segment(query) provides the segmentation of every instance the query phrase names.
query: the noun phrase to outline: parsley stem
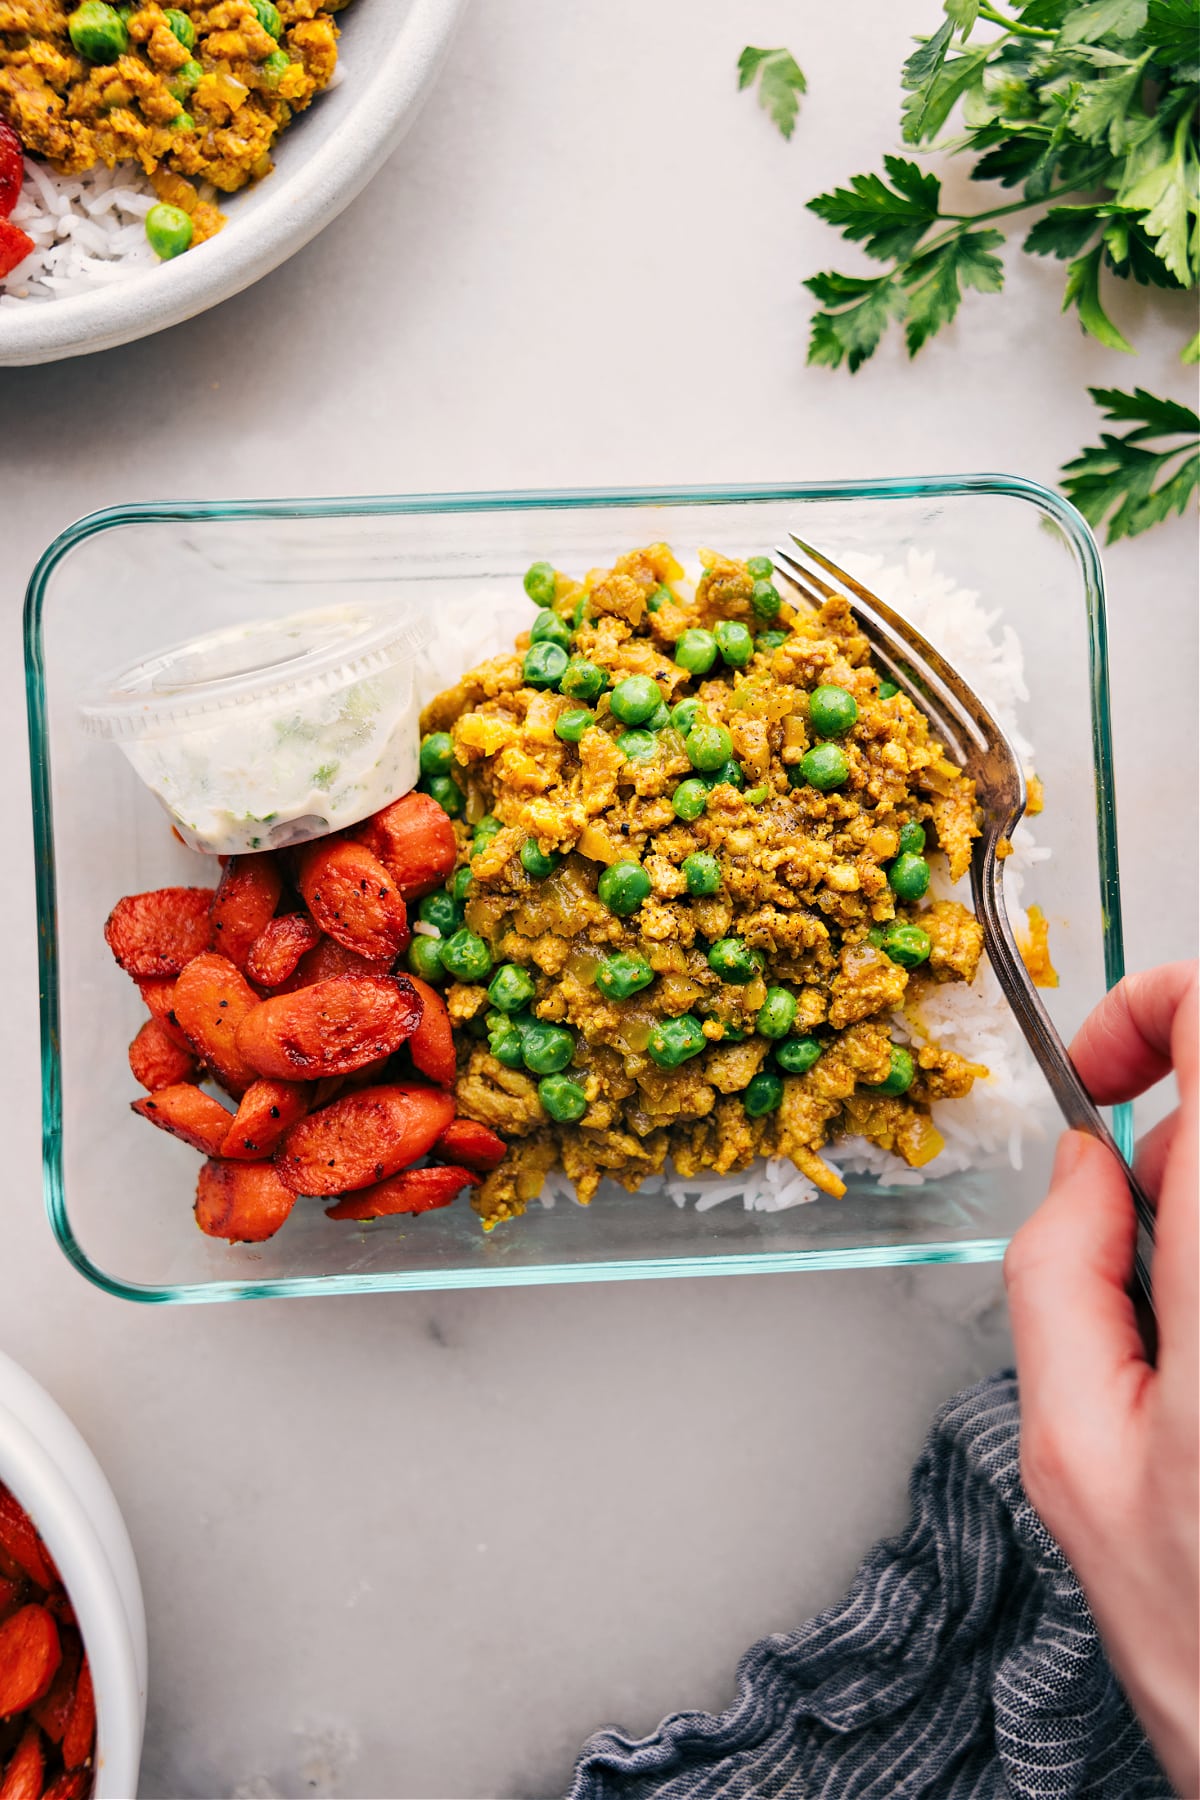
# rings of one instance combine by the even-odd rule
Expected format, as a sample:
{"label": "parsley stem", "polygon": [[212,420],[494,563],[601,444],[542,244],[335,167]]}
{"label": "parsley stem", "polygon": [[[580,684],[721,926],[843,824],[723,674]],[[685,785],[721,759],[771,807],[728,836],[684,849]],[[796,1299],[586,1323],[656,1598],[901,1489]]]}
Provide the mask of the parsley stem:
{"label": "parsley stem", "polygon": [[[939,218],[962,224],[974,225],[1010,215],[1032,207],[1048,204],[1063,196],[1082,192],[1093,186],[1109,165],[1107,161],[1094,170],[1085,172],[1077,178],[1036,198],[1026,198],[974,214],[938,214]],[[937,239],[931,248],[941,243],[944,239]]]}
{"label": "parsley stem", "polygon": [[987,3],[987,0],[982,0],[979,9],[979,15],[991,22],[1001,26],[1010,34],[1046,41],[1054,41],[1056,33],[1031,27],[1008,18]]}

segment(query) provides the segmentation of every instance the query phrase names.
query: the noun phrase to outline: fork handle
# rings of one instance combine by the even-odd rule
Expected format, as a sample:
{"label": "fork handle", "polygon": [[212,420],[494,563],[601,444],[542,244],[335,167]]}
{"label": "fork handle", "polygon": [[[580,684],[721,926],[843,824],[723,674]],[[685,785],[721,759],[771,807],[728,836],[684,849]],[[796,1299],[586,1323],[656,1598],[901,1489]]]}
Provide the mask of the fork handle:
{"label": "fork handle", "polygon": [[971,870],[976,910],[984,924],[989,958],[1000,985],[1069,1127],[1099,1139],[1119,1162],[1127,1182],[1137,1218],[1134,1266],[1135,1282],[1147,1307],[1153,1312],[1150,1265],[1155,1233],[1155,1208],[1120,1149],[1085,1086],[1033,984],[1016,945],[1000,888],[1002,864],[993,862],[994,880],[987,881],[976,857]]}

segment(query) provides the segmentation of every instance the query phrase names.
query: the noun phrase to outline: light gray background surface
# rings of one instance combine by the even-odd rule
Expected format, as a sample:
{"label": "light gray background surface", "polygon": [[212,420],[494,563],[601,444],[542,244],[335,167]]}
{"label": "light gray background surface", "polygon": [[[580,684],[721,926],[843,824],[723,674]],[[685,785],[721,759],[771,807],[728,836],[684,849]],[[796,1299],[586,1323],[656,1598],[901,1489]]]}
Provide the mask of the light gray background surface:
{"label": "light gray background surface", "polygon": [[[1135,291],[1115,308],[1143,347],[1137,363],[1088,343],[1058,310],[1061,268],[1010,259],[1008,297],[974,298],[911,370],[895,344],[856,379],[804,367],[807,273],[853,260],[802,202],[894,147],[906,35],[934,21],[935,4],[612,0],[586,8],[544,0],[478,0],[426,111],[392,163],[343,219],[274,276],[198,322],[106,356],[0,376],[3,639],[0,722],[11,782],[4,884],[6,1153],[0,1187],[0,1339],[71,1411],[107,1467],[135,1539],[149,1606],[152,1675],[144,1795],[542,1796],[564,1788],[578,1742],[603,1722],[646,1731],[669,1709],[728,1702],[738,1654],[757,1634],[790,1626],[838,1595],[872,1538],[903,1520],[907,1470],[936,1404],[1009,1354],[998,1270],[964,1268],[160,1310],[107,1299],[81,1282],[52,1243],[40,1200],[35,941],[18,625],[23,585],[38,552],[78,513],[127,499],[868,476],[992,468],[1053,480],[1057,464],[1096,432],[1087,382],[1187,392],[1172,361],[1187,309]],[[1131,967],[1193,952],[1196,560],[1190,519],[1107,556],[1128,954]],[[786,146],[733,77],[745,40],[793,47],[812,83],[794,140]]]}

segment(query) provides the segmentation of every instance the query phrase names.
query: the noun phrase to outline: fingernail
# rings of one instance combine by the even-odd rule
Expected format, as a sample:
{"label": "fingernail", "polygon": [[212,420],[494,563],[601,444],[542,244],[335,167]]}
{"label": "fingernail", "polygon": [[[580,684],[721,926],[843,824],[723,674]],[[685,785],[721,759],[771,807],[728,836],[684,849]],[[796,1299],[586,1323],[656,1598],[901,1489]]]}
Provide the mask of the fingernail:
{"label": "fingernail", "polygon": [[1054,1162],[1052,1180],[1056,1182],[1069,1178],[1078,1166],[1087,1151],[1089,1140],[1086,1134],[1072,1130],[1064,1133],[1059,1141]]}

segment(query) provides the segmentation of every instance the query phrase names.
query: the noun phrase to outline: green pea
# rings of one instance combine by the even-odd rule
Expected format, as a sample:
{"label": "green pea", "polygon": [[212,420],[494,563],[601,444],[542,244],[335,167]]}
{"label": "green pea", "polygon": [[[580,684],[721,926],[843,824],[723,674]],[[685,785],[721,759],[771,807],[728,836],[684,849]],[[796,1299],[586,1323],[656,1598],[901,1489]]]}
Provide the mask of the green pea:
{"label": "green pea", "polygon": [[485,814],[478,820],[473,829],[473,838],[469,853],[472,859],[486,849],[488,845],[504,828],[501,821],[493,814]]}
{"label": "green pea", "polygon": [[849,765],[844,752],[839,746],[829,743],[823,743],[809,750],[798,765],[804,782],[822,791],[831,791],[843,785],[848,777]]}
{"label": "green pea", "polygon": [[811,1037],[803,1036],[787,1040],[777,1045],[774,1054],[778,1065],[790,1074],[804,1075],[816,1064],[823,1052],[823,1043]]}
{"label": "green pea", "polygon": [[417,909],[419,920],[436,928],[443,938],[449,938],[462,922],[461,907],[452,894],[443,889],[426,895],[420,901]]}
{"label": "green pea", "polygon": [[704,713],[703,704],[698,697],[690,696],[678,702],[671,711],[671,722],[679,733],[684,736]]}
{"label": "green pea", "polygon": [[739,622],[725,620],[716,625],[714,634],[721,657],[728,666],[738,668],[745,667],[752,657],[754,648],[753,639],[747,627]]}
{"label": "green pea", "polygon": [[892,924],[885,933],[883,947],[889,958],[900,966],[909,969],[917,968],[928,959],[931,951],[931,940],[925,931],[918,926],[905,924]]}
{"label": "green pea", "polygon": [[767,784],[760,784],[755,787],[746,791],[745,798],[747,803],[756,806],[760,805],[769,797],[770,789]]}
{"label": "green pea", "polygon": [[588,707],[572,707],[560,712],[555,722],[554,729],[555,733],[562,741],[578,745],[584,734],[595,722],[595,715]]}
{"label": "green pea", "polygon": [[567,1123],[577,1121],[587,1109],[588,1103],[585,1090],[578,1084],[561,1075],[550,1075],[538,1083],[538,1093],[543,1107],[550,1118],[556,1122]]}
{"label": "green pea", "polygon": [[709,791],[707,784],[699,778],[691,778],[681,783],[674,791],[671,801],[673,809],[678,817],[686,822],[692,822],[702,814],[707,806]]}
{"label": "green pea", "polygon": [[170,74],[166,84],[169,92],[178,101],[183,102],[196,88],[203,75],[202,65],[196,59],[190,59]]}
{"label": "green pea", "polygon": [[769,1070],[761,1070],[750,1081],[743,1093],[743,1103],[746,1114],[752,1118],[762,1117],[778,1108],[782,1101],[784,1090],[783,1082],[779,1075]]}
{"label": "green pea", "polygon": [[174,133],[180,133],[195,130],[195,120],[192,114],[182,109],[168,125],[168,130]]}
{"label": "green pea", "polygon": [[596,700],[605,689],[607,678],[603,669],[586,658],[575,656],[570,659],[560,681],[560,691],[569,698],[590,702]]}
{"label": "green pea", "polygon": [[721,768],[732,756],[732,739],[729,732],[722,726],[698,721],[685,736],[684,746],[692,766],[702,772],[712,772]]}
{"label": "green pea", "polygon": [[926,845],[926,830],[919,822],[910,821],[900,827],[898,849],[900,854],[914,854],[919,855],[924,852]]}
{"label": "green pea", "polygon": [[647,599],[647,610],[652,613],[659,611],[664,604],[671,604],[675,603],[675,597],[671,589],[665,584],[661,584]]}
{"label": "green pea", "polygon": [[789,635],[785,630],[773,629],[762,633],[755,639],[755,645],[757,652],[765,654],[770,653],[786,643]]}
{"label": "green pea", "polygon": [[892,1044],[890,1048],[890,1066],[888,1075],[882,1082],[861,1084],[866,1090],[884,1095],[902,1095],[910,1088],[915,1078],[915,1066],[911,1054],[904,1046]]}
{"label": "green pea", "polygon": [[740,792],[744,787],[744,776],[739,764],[731,758],[703,778],[710,789],[723,784],[732,786]]}
{"label": "green pea", "polygon": [[154,253],[162,260],[170,260],[186,251],[192,242],[194,230],[190,216],[180,208],[166,203],[157,203],[148,210],[145,219],[146,236]]}
{"label": "green pea", "polygon": [[716,640],[712,633],[700,628],[690,628],[683,633],[675,643],[674,658],[676,664],[693,674],[702,675],[708,673],[716,662],[718,653]]}
{"label": "green pea", "polygon": [[888,881],[897,897],[905,901],[913,901],[922,897],[928,888],[930,879],[930,865],[921,855],[905,851],[893,861],[888,869]]}
{"label": "green pea", "polygon": [[527,1007],[535,994],[535,984],[528,972],[515,964],[507,963],[500,966],[493,975],[488,990],[488,997],[493,1007],[505,1015],[518,1012]]}
{"label": "green pea", "polygon": [[489,1051],[503,1066],[514,1069],[523,1067],[523,1032],[513,1020],[500,1015],[495,1025],[489,1022]]}
{"label": "green pea", "polygon": [[430,984],[439,984],[446,978],[441,959],[441,941],[424,934],[415,934],[409,946],[406,959],[409,971]]}
{"label": "green pea", "polygon": [[746,565],[747,571],[753,580],[769,580],[774,572],[774,565],[771,559],[761,554],[748,559]]}
{"label": "green pea", "polygon": [[441,943],[441,962],[446,972],[458,981],[476,983],[482,981],[490,972],[493,963],[485,940],[465,926]]}
{"label": "green pea", "polygon": [[778,614],[782,602],[778,591],[770,580],[760,579],[754,581],[751,594],[751,605],[756,617],[765,621],[772,619]]}
{"label": "green pea", "polygon": [[637,953],[621,952],[605,960],[596,971],[595,978],[596,985],[605,996],[612,1000],[625,1000],[648,985],[654,980],[654,973],[648,962]]}
{"label": "green pea", "polygon": [[540,689],[553,689],[557,687],[568,664],[568,653],[561,645],[551,642],[540,642],[531,645],[525,654],[522,667],[523,679],[527,685]]}
{"label": "green pea", "polygon": [[700,1022],[689,1013],[680,1017],[664,1019],[652,1029],[647,1045],[647,1052],[652,1061],[661,1068],[673,1069],[705,1049],[706,1041]]}
{"label": "green pea", "polygon": [[877,924],[871,926],[866,933],[866,941],[875,948],[883,948],[890,925],[881,925]]}
{"label": "green pea", "polygon": [[720,1041],[738,1043],[744,1042],[747,1034],[744,1030],[727,1023],[723,1025]]}
{"label": "green pea", "polygon": [[419,759],[421,772],[427,776],[443,776],[451,773],[455,763],[451,735],[446,732],[435,732],[426,735],[421,741]]}
{"label": "green pea", "polygon": [[607,866],[601,873],[598,884],[598,894],[601,901],[611,912],[622,917],[631,915],[651,893],[651,881],[645,870],[636,861],[623,859]]}
{"label": "green pea", "polygon": [[193,49],[195,42],[195,28],[189,16],[179,9],[169,8],[164,10],[164,18],[171,32],[186,49]]}
{"label": "green pea", "polygon": [[722,879],[720,864],[715,856],[706,852],[693,852],[686,857],[680,867],[686,883],[688,894],[695,896],[709,896],[719,891]]}
{"label": "green pea", "polygon": [[900,690],[895,683],[884,678],[879,684],[878,694],[879,700],[887,700],[896,696]]}
{"label": "green pea", "polygon": [[838,736],[849,730],[858,718],[858,707],[853,695],[842,687],[832,684],[823,684],[815,689],[810,698],[810,716],[814,729],[824,737]]}
{"label": "green pea", "polygon": [[709,949],[707,961],[710,967],[723,981],[737,985],[743,985],[755,978],[761,965],[760,958],[742,939],[734,937],[717,940]]}
{"label": "green pea", "polygon": [[274,39],[279,40],[283,29],[280,13],[271,0],[250,0],[253,10],[262,29]]}
{"label": "green pea", "polygon": [[125,23],[114,7],[99,0],[84,0],[69,16],[67,23],[72,44],[80,56],[93,63],[109,65],[128,50],[129,38]]}
{"label": "green pea", "polygon": [[548,642],[557,644],[568,651],[572,640],[572,631],[570,625],[555,612],[548,609],[541,609],[537,614],[530,634],[532,643]]}
{"label": "green pea", "polygon": [[560,855],[543,853],[534,837],[527,837],[522,844],[518,855],[523,868],[535,880],[544,880],[554,872],[561,860]]}
{"label": "green pea", "polygon": [[573,630],[578,630],[582,624],[591,617],[588,605],[588,597],[584,592],[578,598],[572,611],[571,621]]}
{"label": "green pea", "polygon": [[768,987],[766,997],[756,1016],[756,1029],[762,1035],[771,1039],[785,1038],[791,1030],[797,1011],[797,1001],[789,991],[781,987]]}
{"label": "green pea", "polygon": [[530,565],[523,578],[524,591],[537,607],[553,607],[557,592],[557,578],[553,565],[545,561],[538,561]]}
{"label": "green pea", "polygon": [[549,1075],[558,1073],[570,1065],[574,1052],[574,1039],[570,1031],[550,1023],[532,1021],[524,1031],[522,1037],[522,1053],[525,1064],[534,1074]]}
{"label": "green pea", "polygon": [[469,867],[464,865],[456,870],[449,884],[449,890],[454,899],[460,903],[464,901],[470,888],[472,879],[472,873]]}
{"label": "green pea", "polygon": [[634,675],[617,682],[610,697],[610,708],[614,717],[623,724],[637,726],[648,720],[662,702],[662,694],[657,682],[648,677]]}
{"label": "green pea", "polygon": [[671,722],[671,712],[664,701],[656,709],[645,723],[646,729],[657,732],[667,727]]}
{"label": "green pea", "polygon": [[619,748],[628,760],[643,761],[653,758],[657,753],[658,740],[652,731],[641,729],[630,729],[619,734],[616,741]]}

